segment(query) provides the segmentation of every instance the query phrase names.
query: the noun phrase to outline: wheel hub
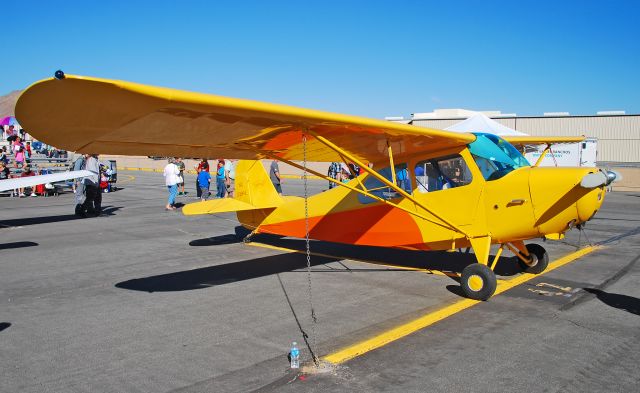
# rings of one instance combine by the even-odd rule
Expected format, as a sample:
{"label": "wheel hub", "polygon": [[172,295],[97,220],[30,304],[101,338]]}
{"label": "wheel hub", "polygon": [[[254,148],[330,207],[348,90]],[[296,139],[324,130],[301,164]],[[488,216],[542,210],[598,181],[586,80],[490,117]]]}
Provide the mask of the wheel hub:
{"label": "wheel hub", "polygon": [[467,281],[468,286],[472,291],[477,292],[481,290],[483,288],[484,284],[484,280],[478,275],[473,274],[469,277]]}

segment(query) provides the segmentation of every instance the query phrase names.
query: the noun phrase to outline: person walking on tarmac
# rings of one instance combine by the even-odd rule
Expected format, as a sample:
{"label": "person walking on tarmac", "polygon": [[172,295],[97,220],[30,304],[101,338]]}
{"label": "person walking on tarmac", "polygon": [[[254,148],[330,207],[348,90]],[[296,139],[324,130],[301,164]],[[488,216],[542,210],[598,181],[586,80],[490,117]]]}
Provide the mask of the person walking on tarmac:
{"label": "person walking on tarmac", "polygon": [[93,173],[84,179],[85,191],[86,196],[80,212],[83,217],[86,217],[90,215],[99,216],[101,213],[102,194],[99,187],[100,169],[100,165],[97,154],[90,154],[85,163],[85,169]]}
{"label": "person walking on tarmac", "polygon": [[[83,177],[78,179],[74,179],[73,187],[75,206],[75,214],[78,216],[82,216],[83,206],[85,199],[85,186]],[[85,169],[86,161],[90,155],[84,154],[77,158],[73,165],[73,171],[79,171]]]}
{"label": "person walking on tarmac", "polygon": [[175,201],[177,193],[177,189],[178,179],[180,172],[178,167],[175,163],[175,158],[169,158],[168,163],[165,167],[163,173],[165,178],[165,182],[169,195],[166,207],[164,208],[168,211],[176,210]]}

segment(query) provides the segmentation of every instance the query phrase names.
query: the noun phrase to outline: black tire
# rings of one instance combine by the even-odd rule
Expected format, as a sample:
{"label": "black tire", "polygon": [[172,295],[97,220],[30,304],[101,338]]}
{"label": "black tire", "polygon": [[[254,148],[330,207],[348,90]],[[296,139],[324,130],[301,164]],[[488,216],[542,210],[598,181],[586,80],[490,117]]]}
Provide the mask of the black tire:
{"label": "black tire", "polygon": [[533,260],[532,264],[528,265],[523,262],[519,257],[518,261],[523,271],[528,273],[535,274],[539,274],[543,272],[548,267],[549,259],[548,254],[544,247],[537,244],[527,244],[526,247],[530,255]]}
{"label": "black tire", "polygon": [[461,277],[461,288],[466,297],[471,299],[484,301],[490,298],[495,293],[497,282],[494,272],[488,266],[477,263],[474,263],[464,268]]}

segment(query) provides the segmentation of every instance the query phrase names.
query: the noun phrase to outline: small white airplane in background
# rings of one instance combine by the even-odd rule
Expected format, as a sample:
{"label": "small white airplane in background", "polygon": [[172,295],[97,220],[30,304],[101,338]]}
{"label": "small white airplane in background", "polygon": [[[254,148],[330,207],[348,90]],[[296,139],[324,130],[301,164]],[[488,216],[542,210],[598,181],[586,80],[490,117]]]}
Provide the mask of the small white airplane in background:
{"label": "small white airplane in background", "polygon": [[53,183],[72,179],[83,178],[94,175],[96,174],[85,169],[78,171],[71,171],[59,173],[24,177],[0,180],[0,192],[15,189],[35,186],[41,184]]}

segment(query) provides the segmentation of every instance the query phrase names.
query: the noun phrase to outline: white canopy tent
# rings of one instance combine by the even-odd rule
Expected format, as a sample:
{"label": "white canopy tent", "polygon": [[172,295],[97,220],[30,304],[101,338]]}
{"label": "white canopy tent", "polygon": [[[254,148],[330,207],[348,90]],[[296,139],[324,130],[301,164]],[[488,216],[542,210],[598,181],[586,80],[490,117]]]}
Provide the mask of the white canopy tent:
{"label": "white canopy tent", "polygon": [[514,130],[499,123],[482,113],[477,113],[465,120],[446,128],[447,131],[462,132],[480,132],[493,134],[501,136],[506,135],[511,135],[513,136],[518,135],[523,136],[527,134]]}

